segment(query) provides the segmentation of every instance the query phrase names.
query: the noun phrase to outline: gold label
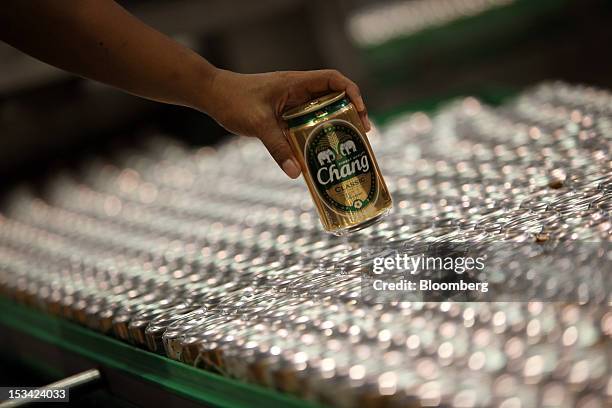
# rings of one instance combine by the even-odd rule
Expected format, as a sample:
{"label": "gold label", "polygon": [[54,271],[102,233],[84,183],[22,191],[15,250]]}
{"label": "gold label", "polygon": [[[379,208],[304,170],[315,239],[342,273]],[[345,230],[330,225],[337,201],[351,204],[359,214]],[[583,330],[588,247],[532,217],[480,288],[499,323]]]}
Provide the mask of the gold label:
{"label": "gold label", "polygon": [[305,159],[311,179],[321,200],[331,209],[339,214],[357,212],[366,207],[376,200],[379,188],[375,169],[372,158],[367,148],[364,138],[357,128],[348,121],[337,119],[332,119],[317,126],[308,136],[305,147]]}

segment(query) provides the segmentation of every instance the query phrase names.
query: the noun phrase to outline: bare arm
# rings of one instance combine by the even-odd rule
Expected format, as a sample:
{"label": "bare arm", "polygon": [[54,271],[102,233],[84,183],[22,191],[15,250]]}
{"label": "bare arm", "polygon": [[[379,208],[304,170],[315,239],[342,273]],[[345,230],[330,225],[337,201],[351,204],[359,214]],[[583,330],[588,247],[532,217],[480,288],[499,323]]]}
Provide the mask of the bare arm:
{"label": "bare arm", "polygon": [[279,115],[286,108],[306,101],[315,95],[331,90],[345,90],[360,112],[365,126],[369,128],[365,107],[356,85],[338,72],[333,70],[284,72],[244,75],[217,69],[202,57],[140,21],[112,0],[4,0],[0,12],[0,39],[43,61],[76,74],[111,85],[138,96],[162,102],[186,106],[208,113],[227,129],[238,134],[260,138],[277,162],[289,176],[294,178],[299,175],[299,168],[279,127]]}
{"label": "bare arm", "polygon": [[195,53],[141,22],[112,0],[8,0],[3,3],[3,9],[0,13],[0,38],[29,54],[48,63],[76,74],[115,86],[136,95],[163,102],[196,107],[200,93],[204,93],[215,72],[214,67]]}

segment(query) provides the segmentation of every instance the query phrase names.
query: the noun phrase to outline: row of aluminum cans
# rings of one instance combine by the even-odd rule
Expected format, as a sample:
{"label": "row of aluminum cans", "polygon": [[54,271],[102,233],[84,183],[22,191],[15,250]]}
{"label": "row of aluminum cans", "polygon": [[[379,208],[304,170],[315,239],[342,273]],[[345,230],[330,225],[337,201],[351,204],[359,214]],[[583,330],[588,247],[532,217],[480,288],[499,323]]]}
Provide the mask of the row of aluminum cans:
{"label": "row of aluminum cans", "polygon": [[[342,238],[323,233],[304,184],[285,178],[256,139],[232,138],[219,146],[193,149],[161,136],[152,136],[140,146],[86,159],[79,168],[53,175],[42,188],[20,187],[14,191],[0,218],[0,293],[15,300],[181,362],[330,406],[345,407],[604,407],[612,405],[612,312],[609,286],[612,194],[612,94],[606,91],[554,82],[531,88],[501,107],[490,107],[471,97],[452,102],[433,116],[420,112],[400,116],[369,136],[395,203],[394,213],[377,225]],[[484,301],[442,299],[377,299],[364,293],[363,280],[372,258],[399,246],[408,254],[459,242],[472,246],[509,245],[494,253],[494,266],[474,278],[491,282],[491,297]],[[495,296],[514,291],[512,301],[496,301]],[[559,253],[570,253],[578,245],[573,263]],[[558,297],[535,296],[554,291]]]}

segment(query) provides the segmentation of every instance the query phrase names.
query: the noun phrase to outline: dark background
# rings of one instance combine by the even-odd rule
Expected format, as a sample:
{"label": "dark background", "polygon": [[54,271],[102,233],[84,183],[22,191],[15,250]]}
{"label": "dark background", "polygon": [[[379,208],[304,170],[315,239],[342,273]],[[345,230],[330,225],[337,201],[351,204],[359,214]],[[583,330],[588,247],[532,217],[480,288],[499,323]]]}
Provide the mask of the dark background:
{"label": "dark background", "polygon": [[[434,109],[439,103],[460,95],[472,94],[495,104],[534,83],[557,79],[612,89],[612,0],[507,0],[505,5],[442,23],[432,23],[417,13],[393,14],[386,20],[381,10],[426,3],[434,7],[454,0],[176,0],[121,1],[125,7],[151,25],[195,49],[217,66],[246,73],[276,70],[337,68],[360,84],[372,117],[381,123],[401,111]],[[211,119],[191,110],[146,101],[93,82],[81,79],[37,61],[0,42],[0,196],[21,181],[41,181],[64,166],[74,166],[94,155],[112,151],[117,147],[136,144],[153,133],[160,132],[195,145],[216,143],[227,133]],[[41,361],[32,358],[26,368],[21,361],[2,359],[0,366],[0,385],[43,385],[54,378],[38,373]],[[387,30],[395,24],[412,20],[422,23],[423,28],[408,35],[398,32],[382,41],[371,43],[355,38],[354,23],[361,18],[372,22],[365,27],[372,33]],[[81,406],[115,406],[118,402],[104,393],[80,402]],[[454,3],[484,2],[480,0],[461,0]],[[9,347],[2,356],[13,354]],[[24,349],[37,347],[26,343]]]}
{"label": "dark background", "polygon": [[[555,79],[612,88],[612,2],[603,0],[506,0],[503,5],[441,23],[432,22],[402,6],[428,3],[434,8],[450,1],[432,0],[374,1],[360,0],[191,0],[157,1],[121,1],[125,7],[151,25],[195,49],[217,66],[246,73],[290,69],[337,68],[360,84],[372,116],[380,123],[397,112],[415,109],[433,109],[440,102],[459,95],[472,94],[494,104],[534,83]],[[215,143],[227,133],[207,116],[189,110],[145,101],[105,86],[78,78],[32,59],[0,42],[0,192],[25,179],[37,179],[53,173],[56,168],[123,145],[134,143],[154,132],[161,132],[197,145]],[[422,28],[407,35],[401,30],[377,43],[357,38],[354,32],[355,20],[371,21],[365,26],[370,34],[412,21],[421,23]],[[380,13],[386,10],[408,10],[390,17]],[[453,3],[486,3],[477,0]]]}

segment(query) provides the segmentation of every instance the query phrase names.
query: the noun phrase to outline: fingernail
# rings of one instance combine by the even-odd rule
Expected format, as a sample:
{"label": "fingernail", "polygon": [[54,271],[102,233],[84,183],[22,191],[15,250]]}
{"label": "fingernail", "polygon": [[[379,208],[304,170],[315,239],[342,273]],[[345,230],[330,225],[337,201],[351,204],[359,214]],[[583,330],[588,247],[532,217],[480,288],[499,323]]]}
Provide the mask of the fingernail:
{"label": "fingernail", "polygon": [[293,159],[286,159],[282,164],[282,168],[285,173],[291,178],[294,179],[300,176],[300,169]]}

